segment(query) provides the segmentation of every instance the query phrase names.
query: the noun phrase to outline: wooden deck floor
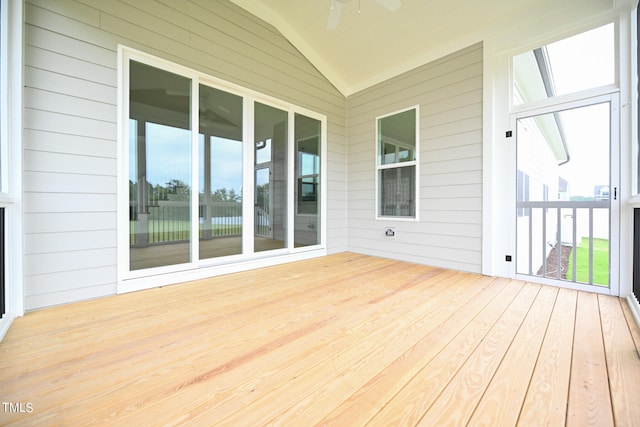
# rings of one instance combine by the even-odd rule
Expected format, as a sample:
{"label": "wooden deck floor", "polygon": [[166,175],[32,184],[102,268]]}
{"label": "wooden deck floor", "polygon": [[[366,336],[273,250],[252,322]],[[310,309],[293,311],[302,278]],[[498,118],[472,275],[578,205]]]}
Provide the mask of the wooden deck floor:
{"label": "wooden deck floor", "polygon": [[17,319],[0,346],[0,425],[204,425],[255,426],[259,425],[308,426],[411,425],[438,426],[478,425],[495,426],[640,426],[640,332],[622,299],[440,269],[347,253],[307,261],[42,310]]}

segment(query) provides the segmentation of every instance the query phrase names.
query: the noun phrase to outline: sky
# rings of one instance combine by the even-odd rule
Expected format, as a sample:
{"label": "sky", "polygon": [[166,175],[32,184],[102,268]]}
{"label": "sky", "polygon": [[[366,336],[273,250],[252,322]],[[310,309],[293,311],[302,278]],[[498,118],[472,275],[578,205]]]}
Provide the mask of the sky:
{"label": "sky", "polygon": [[[191,142],[191,131],[152,123],[147,123],[146,135],[147,139],[146,149],[147,161],[147,181],[154,186],[158,185],[165,186],[170,180],[179,180],[191,185],[191,154],[190,150]],[[212,137],[212,192],[220,188],[233,189],[240,195],[242,188],[242,141],[237,141],[220,138]],[[130,177],[136,177],[136,165],[133,150],[130,154]],[[201,162],[204,155],[203,144],[204,136],[200,135],[200,152]],[[135,126],[131,125],[130,130],[131,141],[135,141],[136,136]],[[203,186],[202,179],[198,185]],[[131,149],[136,144],[130,144]]]}

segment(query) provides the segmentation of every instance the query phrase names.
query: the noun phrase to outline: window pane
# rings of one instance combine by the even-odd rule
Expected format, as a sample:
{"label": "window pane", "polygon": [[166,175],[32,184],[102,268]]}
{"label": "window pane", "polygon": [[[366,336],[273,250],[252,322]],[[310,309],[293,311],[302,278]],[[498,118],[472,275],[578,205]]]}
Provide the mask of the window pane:
{"label": "window pane", "polygon": [[378,136],[379,158],[379,164],[383,165],[416,160],[415,154],[416,142],[416,110],[413,109],[378,119]]}
{"label": "window pane", "polygon": [[397,114],[379,118],[377,122],[378,142],[378,216],[405,217],[416,217],[416,212],[416,180],[415,165],[405,166],[408,162],[415,162],[417,149],[417,109],[411,109]]}
{"label": "window pane", "polygon": [[[286,248],[287,226],[287,148],[288,112],[256,102],[255,104],[254,145],[256,149],[255,163],[254,232],[254,248],[255,252]],[[269,144],[263,143],[270,140]]]}
{"label": "window pane", "polygon": [[416,181],[415,170],[415,166],[379,169],[380,204],[379,211],[381,216],[404,217],[415,217],[415,198],[416,190],[415,185]]}
{"label": "window pane", "polygon": [[243,179],[243,101],[242,97],[206,86],[200,85],[199,93],[200,163],[199,177],[200,181],[199,209],[200,227],[200,241],[199,258],[205,259],[242,253],[242,201]]}
{"label": "window pane", "polygon": [[309,214],[313,215],[317,214],[319,180],[317,176],[310,176],[308,177],[298,178],[298,186],[297,190],[298,196],[297,198],[298,202],[298,214]]}
{"label": "window pane", "polygon": [[610,24],[524,53],[514,57],[514,97],[513,101],[516,105],[580,91],[615,83],[614,24]]}
{"label": "window pane", "polygon": [[190,124],[191,80],[132,60],[130,66],[130,169],[130,270],[186,263],[191,260],[190,247],[191,219],[191,131]]}
{"label": "window pane", "polygon": [[321,242],[320,225],[320,164],[321,124],[318,120],[301,115],[295,114],[296,164],[297,177],[296,194],[296,212],[294,234],[295,247],[319,244]]}

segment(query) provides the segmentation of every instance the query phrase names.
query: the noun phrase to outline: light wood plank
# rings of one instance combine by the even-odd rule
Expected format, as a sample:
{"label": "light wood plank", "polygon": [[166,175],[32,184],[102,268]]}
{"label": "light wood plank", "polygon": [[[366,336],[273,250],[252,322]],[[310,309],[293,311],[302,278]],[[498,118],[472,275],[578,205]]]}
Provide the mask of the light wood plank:
{"label": "light wood plank", "polygon": [[445,346],[433,359],[426,362],[418,374],[413,377],[392,400],[388,402],[372,420],[373,424],[408,425],[415,425],[429,408],[437,403],[442,392],[456,377],[470,355],[478,346],[505,311],[521,291],[523,283],[512,281],[504,289],[501,293],[492,299],[472,321]]}
{"label": "light wood plank", "polygon": [[1,425],[338,425],[515,425],[519,412],[519,425],[563,425],[565,420],[582,423],[575,414],[602,418],[618,425],[638,425],[636,402],[640,362],[634,358],[633,333],[618,299],[581,293],[578,303],[577,292],[349,253],[342,254],[32,312],[16,320],[0,346],[0,388],[3,402],[32,402],[33,413],[0,412]]}
{"label": "light wood plank", "polygon": [[640,361],[621,306],[627,302],[614,297],[599,295],[598,299],[602,320],[602,326],[607,368],[612,398],[614,420],[616,427],[640,425],[640,371],[636,369]]}
{"label": "light wood plank", "polygon": [[572,352],[577,292],[566,289],[560,289],[540,352],[538,359],[520,415],[517,426],[528,427],[552,427],[565,425]]}
{"label": "light wood plank", "polygon": [[470,421],[470,425],[486,425],[499,426],[516,425],[529,384],[531,375],[534,369],[556,298],[558,290],[550,287],[542,287],[521,327],[513,341],[499,368],[477,407]]}
{"label": "light wood plank", "polygon": [[[422,334],[425,328],[432,327],[438,323],[441,315],[435,309],[453,297],[451,290],[459,288],[464,289],[471,285],[473,280],[467,281],[447,280],[426,289],[421,287],[412,291],[419,291],[421,295],[414,294],[414,307],[409,313],[402,303],[393,305],[394,310],[390,312],[387,305],[394,302],[399,303],[395,295],[383,294],[366,304],[370,306],[359,309],[380,312],[383,316],[366,335],[356,335],[349,329],[341,332],[349,334],[349,340],[342,342],[340,346],[334,346],[321,363],[315,364],[289,380],[285,387],[275,388],[268,393],[256,396],[256,401],[222,421],[221,425],[233,426],[246,423],[254,425],[277,418],[278,422],[308,425],[330,410],[324,410],[323,405],[336,403],[333,399],[341,401],[340,391],[331,387],[344,384],[349,390],[361,383],[363,377],[370,378],[371,373],[367,369],[379,370],[379,365],[391,359],[414,341],[416,335]],[[332,372],[332,376],[327,376],[327,372]],[[365,322],[370,325],[371,319]]]}
{"label": "light wood plank", "polygon": [[452,348],[449,344],[495,297],[507,284],[506,279],[492,281],[483,288],[478,289],[479,293],[472,295],[473,303],[461,308],[444,321],[406,352],[385,368],[329,414],[318,422],[317,426],[325,426],[364,425],[379,412],[381,408],[402,391],[403,387],[422,370],[426,362],[431,360],[447,347]]}
{"label": "light wood plank", "polygon": [[593,426],[601,427],[614,426],[613,421],[610,392],[608,385],[608,379],[597,295],[579,291],[577,304],[572,363],[567,419],[567,426],[574,426],[578,427]]}
{"label": "light wood plank", "polygon": [[[325,416],[336,407],[336,402],[345,400],[365,386],[371,378],[379,374],[382,367],[388,366],[401,358],[405,358],[408,352],[425,339],[425,334],[437,333],[438,325],[442,325],[451,315],[473,299],[482,288],[473,275],[464,282],[460,282],[449,286],[435,298],[430,298],[428,305],[417,307],[424,317],[413,323],[409,323],[405,317],[399,318],[402,322],[397,331],[392,333],[393,339],[385,339],[375,344],[371,351],[364,351],[365,344],[351,349],[342,370],[338,370],[337,357],[332,360],[335,375],[331,377],[319,373],[318,380],[313,382],[317,387],[310,394],[307,389],[299,391],[308,396],[270,420],[272,422],[291,424],[298,422],[308,425]],[[371,341],[367,338],[366,345]]]}
{"label": "light wood plank", "polygon": [[423,426],[466,425],[474,410],[486,389],[531,306],[533,301],[540,289],[540,285],[526,284],[522,290],[478,346],[471,354],[463,366],[436,401],[422,418],[418,424]]}

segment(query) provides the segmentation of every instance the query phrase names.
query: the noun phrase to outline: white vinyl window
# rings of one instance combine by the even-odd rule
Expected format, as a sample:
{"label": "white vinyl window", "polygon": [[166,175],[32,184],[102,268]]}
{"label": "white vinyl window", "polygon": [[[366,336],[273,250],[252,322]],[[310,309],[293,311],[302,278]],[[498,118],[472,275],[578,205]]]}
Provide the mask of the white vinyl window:
{"label": "white vinyl window", "polygon": [[377,182],[377,218],[417,219],[417,189],[419,140],[418,135],[418,107],[416,106],[405,110],[376,118],[377,154],[376,178]]}

